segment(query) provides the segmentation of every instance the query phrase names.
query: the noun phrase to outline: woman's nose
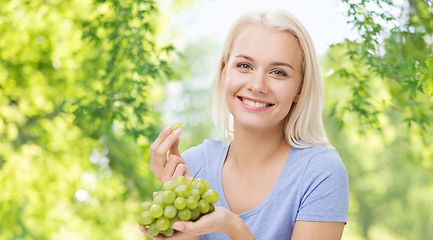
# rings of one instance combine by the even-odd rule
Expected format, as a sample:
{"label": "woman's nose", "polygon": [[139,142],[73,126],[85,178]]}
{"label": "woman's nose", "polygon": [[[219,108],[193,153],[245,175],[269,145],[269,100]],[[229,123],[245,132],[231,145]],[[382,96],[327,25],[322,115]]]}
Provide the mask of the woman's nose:
{"label": "woman's nose", "polygon": [[248,90],[255,92],[264,94],[267,93],[266,79],[266,75],[263,73],[259,72],[255,72],[255,73],[251,75],[251,77],[248,82],[247,87]]}

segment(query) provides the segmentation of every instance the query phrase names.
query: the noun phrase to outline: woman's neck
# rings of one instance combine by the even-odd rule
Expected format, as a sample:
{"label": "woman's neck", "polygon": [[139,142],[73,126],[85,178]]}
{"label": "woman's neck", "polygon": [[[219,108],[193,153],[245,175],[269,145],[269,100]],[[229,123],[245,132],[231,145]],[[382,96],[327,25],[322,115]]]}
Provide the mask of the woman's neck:
{"label": "woman's neck", "polygon": [[271,129],[265,129],[260,131],[243,128],[235,124],[234,133],[234,139],[232,142],[229,150],[228,161],[233,161],[230,163],[237,168],[245,170],[257,170],[268,164],[272,164],[273,161],[278,160],[285,159],[290,151],[291,147],[290,145],[285,139],[282,126]]}

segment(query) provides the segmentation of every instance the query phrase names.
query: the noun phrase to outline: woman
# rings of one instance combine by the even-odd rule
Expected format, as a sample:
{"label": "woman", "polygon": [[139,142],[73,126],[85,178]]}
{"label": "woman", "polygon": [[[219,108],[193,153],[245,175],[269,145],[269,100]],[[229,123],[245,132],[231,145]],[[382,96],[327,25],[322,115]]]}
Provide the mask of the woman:
{"label": "woman", "polygon": [[[180,128],[172,133],[167,126],[151,146],[151,170],[162,183],[183,175],[188,179],[204,165],[197,177],[209,181],[212,189],[216,190],[220,197],[215,212],[204,216],[196,222],[176,222],[173,226],[178,232],[170,239],[205,239],[276,239],[329,240],[340,239],[347,219],[348,203],[348,181],[346,169],[338,154],[328,141],[323,126],[321,115],[324,102],[323,88],[318,63],[311,37],[299,21],[290,13],[280,10],[246,13],[234,23],[225,40],[219,62],[213,106],[213,115],[216,126],[221,122],[224,127],[225,141],[204,140],[203,144],[185,151],[181,156],[178,148]],[[139,227],[142,232],[147,233],[146,227]],[[158,235],[155,239],[165,239]]]}

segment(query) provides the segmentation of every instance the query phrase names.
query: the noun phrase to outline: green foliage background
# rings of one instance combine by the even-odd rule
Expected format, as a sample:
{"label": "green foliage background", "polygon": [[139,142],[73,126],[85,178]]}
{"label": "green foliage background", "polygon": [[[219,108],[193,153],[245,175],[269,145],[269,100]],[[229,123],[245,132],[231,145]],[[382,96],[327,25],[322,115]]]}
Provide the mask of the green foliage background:
{"label": "green foliage background", "polygon": [[[160,12],[160,6],[152,0],[34,1],[15,0],[0,2],[0,239],[145,239],[137,229],[137,206],[142,201],[146,201],[160,185],[149,170],[148,148],[163,126],[179,120],[183,126],[181,151],[200,143],[205,138],[217,136],[210,118],[211,89],[208,79],[214,68],[220,46],[210,38],[190,43],[180,53],[169,43],[171,36],[165,32],[167,20]],[[331,142],[339,152],[348,170],[350,181],[350,199],[349,220],[342,239],[433,239],[433,209],[433,69],[433,2],[426,0],[406,0],[401,6],[390,0],[341,0],[347,11],[347,16],[360,35],[360,39],[344,41],[331,47],[326,55],[320,57],[325,89],[326,103],[324,115],[326,129]],[[184,8],[194,2],[186,1],[173,1],[174,8]]]}
{"label": "green foliage background", "polygon": [[148,145],[159,133],[160,113],[151,108],[155,102],[163,100],[162,85],[167,79],[176,77],[170,66],[178,54],[171,45],[164,45],[157,39],[161,22],[157,4],[152,1],[53,1],[0,1],[0,8],[0,232],[0,239],[123,239],[132,234],[144,238],[137,230],[136,213],[139,202],[149,199],[158,183],[148,169]]}
{"label": "green foliage background", "polygon": [[322,59],[322,67],[325,74],[324,82],[327,99],[325,111],[327,132],[332,142],[342,157],[348,170],[350,183],[350,198],[349,221],[347,237],[358,239],[433,239],[433,208],[431,204],[433,200],[433,35],[433,0],[411,0],[400,2],[387,0],[381,1],[372,1],[366,0],[356,1],[342,0],[343,4],[348,7],[347,16],[361,37],[353,41],[346,40],[332,47]]}

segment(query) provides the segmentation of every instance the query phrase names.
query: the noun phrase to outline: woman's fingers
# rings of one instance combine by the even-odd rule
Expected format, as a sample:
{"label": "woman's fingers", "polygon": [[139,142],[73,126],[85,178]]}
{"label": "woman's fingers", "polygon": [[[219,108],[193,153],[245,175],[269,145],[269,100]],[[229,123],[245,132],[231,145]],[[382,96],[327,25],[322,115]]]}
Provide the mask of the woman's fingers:
{"label": "woman's fingers", "polygon": [[164,183],[167,181],[170,181],[175,182],[177,177],[182,176],[184,176],[188,183],[192,179],[191,175],[185,161],[182,157],[179,157],[174,155],[170,155],[167,161],[167,163],[165,167],[161,176],[161,182]]}
{"label": "woman's fingers", "polygon": [[[171,147],[178,147],[178,143],[179,137],[181,134],[181,129],[179,128],[177,129],[166,137],[161,143],[156,151],[157,155],[159,153],[164,153],[166,157],[167,152],[168,152],[170,149],[172,153],[174,149],[174,148]],[[177,154],[173,154],[173,153],[170,155],[175,155],[180,156],[180,153],[178,149],[175,150],[178,150],[173,152],[179,153]]]}
{"label": "woman's fingers", "polygon": [[178,176],[185,176],[185,177],[188,182],[188,178],[186,176],[190,175],[189,176],[189,177],[191,176],[187,167],[186,164],[182,163],[179,163],[176,167],[174,172],[171,178],[171,181],[174,182]]}
{"label": "woman's fingers", "polygon": [[164,168],[161,174],[160,179],[161,182],[164,183],[167,181],[172,180],[172,178],[174,174],[176,169],[179,164],[186,165],[186,164],[183,158],[174,155],[170,155]]}
{"label": "woman's fingers", "polygon": [[[167,153],[178,140],[181,133],[181,129],[176,129],[173,133],[165,135],[166,128],[164,130],[151,146],[151,162],[150,166],[152,171],[159,180],[167,162]],[[177,149],[176,154],[180,157],[179,151]],[[171,129],[168,127],[168,132]],[[177,148],[178,143],[175,147]]]}
{"label": "woman's fingers", "polygon": [[[216,220],[207,215],[202,217],[201,217],[199,221],[194,222],[188,221],[178,221],[173,224],[173,228],[178,231],[179,231],[177,235],[178,236],[195,236],[204,234],[215,231],[214,229],[213,231],[212,227],[219,224],[215,222],[212,220]],[[209,217],[205,218],[207,216]]]}
{"label": "woman's fingers", "polygon": [[216,206],[214,212],[203,216],[196,222],[185,221],[179,221],[174,224],[173,228],[183,233],[190,235],[200,235],[205,234],[211,232],[226,232],[227,225],[233,225],[234,218],[233,217],[234,215],[237,219],[237,215],[222,207]]}
{"label": "woman's fingers", "polygon": [[176,140],[178,140],[180,135],[181,131],[180,129],[176,129],[174,132],[167,136],[163,142],[159,146],[155,153],[155,160],[154,158],[155,164],[155,174],[161,174],[167,162],[167,154],[169,150]]}
{"label": "woman's fingers", "polygon": [[191,174],[188,168],[186,166],[186,170],[183,175],[187,181],[188,183],[192,178]]}
{"label": "woman's fingers", "polygon": [[[173,228],[178,231],[191,235],[199,235],[207,233],[212,231],[210,230],[213,226],[217,225],[217,223],[211,221],[214,220],[208,215],[204,215],[200,220],[195,222],[185,221],[178,221],[174,223]],[[213,217],[215,214],[211,216]]]}
{"label": "woman's fingers", "polygon": [[179,146],[179,137],[172,145],[169,150],[169,155],[172,155],[181,156],[178,146]]}
{"label": "woman's fingers", "polygon": [[166,138],[169,134],[170,134],[171,130],[170,126],[166,126],[155,141],[154,141],[150,147],[150,160],[151,158],[150,167],[152,172],[154,172],[156,167],[155,155],[157,150],[161,144]]}

